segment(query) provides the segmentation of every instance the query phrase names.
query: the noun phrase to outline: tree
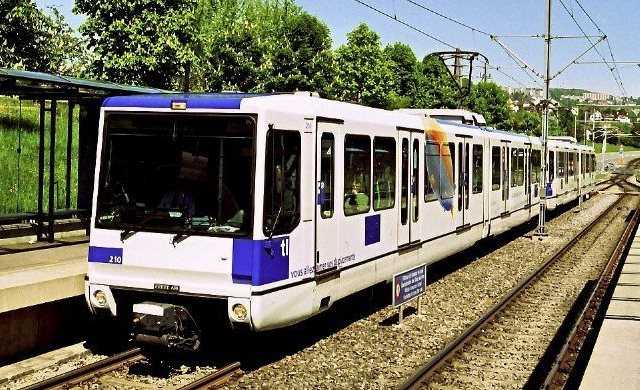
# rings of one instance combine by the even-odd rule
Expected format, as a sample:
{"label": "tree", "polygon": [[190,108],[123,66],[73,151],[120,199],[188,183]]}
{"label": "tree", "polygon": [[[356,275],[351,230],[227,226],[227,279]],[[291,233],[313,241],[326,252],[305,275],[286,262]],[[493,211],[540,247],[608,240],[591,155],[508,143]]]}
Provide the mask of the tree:
{"label": "tree", "polygon": [[512,130],[516,132],[530,135],[534,135],[539,136],[541,133],[541,119],[539,113],[522,110],[518,110],[520,111],[510,113],[509,121],[509,125]]}
{"label": "tree", "polygon": [[347,35],[347,43],[338,48],[335,53],[336,59],[335,81],[333,87],[334,94],[339,99],[376,107],[387,107],[389,100],[389,95],[393,88],[393,79],[389,64],[385,57],[381,48],[379,36],[365,24],[361,24]]}
{"label": "tree", "polygon": [[202,89],[219,90],[228,89],[259,92],[305,90],[321,91],[326,94],[327,86],[331,84],[333,61],[329,28],[317,18],[305,12],[291,0],[276,1],[254,0],[208,0],[197,11],[202,45],[200,69]]}
{"label": "tree", "polygon": [[457,108],[459,100],[459,92],[445,65],[440,59],[426,56],[418,66],[416,85],[416,90],[413,101],[413,106],[417,108]]}
{"label": "tree", "polygon": [[33,0],[1,0],[0,5],[0,15],[4,15],[0,21],[0,67],[13,68],[20,68],[26,70],[59,73],[73,73],[74,59],[79,57],[81,46],[62,16],[55,8],[51,8],[50,16],[38,8]]}
{"label": "tree", "polygon": [[510,99],[514,102],[515,105],[521,109],[523,108],[525,104],[531,104],[533,101],[532,97],[528,94],[523,91],[515,91],[510,95]]}
{"label": "tree", "polygon": [[195,12],[198,0],[76,0],[74,12],[84,14],[88,17],[79,29],[86,39],[88,47],[93,53],[89,67],[90,74],[94,77],[119,82],[152,86],[162,88],[178,88],[190,63],[196,57],[195,48],[199,46]]}
{"label": "tree", "polygon": [[418,76],[418,63],[414,53],[408,45],[398,42],[385,46],[384,54],[389,64],[390,70],[393,77],[393,90],[389,97],[390,109],[410,107],[412,104],[415,96]]}
{"label": "tree", "polygon": [[468,102],[469,109],[483,115],[488,125],[498,128],[504,128],[509,126],[509,121],[508,94],[503,88],[492,82],[481,82],[476,84],[472,87]]}
{"label": "tree", "polygon": [[330,33],[328,27],[318,19],[305,12],[293,15],[283,24],[281,33],[273,37],[274,49],[270,56],[271,70],[263,82],[263,88],[268,91],[286,91],[303,90],[320,91],[328,95],[328,87],[331,83],[333,74],[333,57],[331,49]]}

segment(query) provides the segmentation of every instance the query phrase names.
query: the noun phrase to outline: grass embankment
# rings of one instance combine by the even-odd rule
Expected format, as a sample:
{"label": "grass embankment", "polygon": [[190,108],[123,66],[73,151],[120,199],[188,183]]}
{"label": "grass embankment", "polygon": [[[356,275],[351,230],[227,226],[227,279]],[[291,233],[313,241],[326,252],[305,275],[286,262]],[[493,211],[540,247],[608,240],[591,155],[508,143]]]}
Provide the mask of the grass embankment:
{"label": "grass embankment", "polygon": [[[0,215],[33,211],[37,211],[38,165],[39,131],[39,106],[38,102],[23,101],[20,115],[20,101],[14,98],[0,97]],[[67,126],[68,107],[66,102],[58,102],[56,119],[55,174],[53,179],[55,188],[54,204],[57,209],[64,208],[66,193],[65,189]],[[74,120],[72,148],[71,195],[71,208],[76,207],[77,197],[78,120],[78,106],[74,111]],[[44,208],[47,209],[49,175],[48,170],[49,163],[50,113],[45,112],[45,149]]]}
{"label": "grass embankment", "polygon": [[[620,146],[615,144],[607,144],[606,151],[607,153],[618,152],[619,152],[620,148]],[[623,147],[624,152],[635,151],[636,151],[640,150],[639,148],[633,146],[625,145]],[[601,153],[602,147],[602,143],[596,143],[594,146],[595,153]]]}

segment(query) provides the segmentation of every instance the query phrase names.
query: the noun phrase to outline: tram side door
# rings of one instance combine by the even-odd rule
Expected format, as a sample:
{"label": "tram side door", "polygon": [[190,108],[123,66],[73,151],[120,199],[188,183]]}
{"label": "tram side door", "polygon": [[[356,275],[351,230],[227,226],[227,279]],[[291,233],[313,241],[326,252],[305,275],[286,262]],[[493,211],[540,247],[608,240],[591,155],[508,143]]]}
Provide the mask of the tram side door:
{"label": "tram side door", "polygon": [[457,183],[458,187],[457,196],[457,203],[456,205],[458,214],[457,229],[463,229],[470,225],[469,203],[470,189],[470,176],[471,168],[470,163],[471,143],[471,139],[463,138],[458,142],[456,157],[458,160],[456,165],[458,168],[458,179]]}
{"label": "tram side door", "polygon": [[415,132],[411,132],[410,143],[410,176],[409,181],[410,209],[409,213],[410,225],[410,243],[415,243],[421,240],[422,234],[422,229],[421,218],[424,218],[420,212],[421,201],[424,197],[423,190],[424,192],[424,174],[420,174],[424,172],[424,153],[423,149],[424,145],[424,132]]}
{"label": "tram side door", "polygon": [[318,122],[316,138],[316,194],[315,233],[315,270],[316,274],[333,271],[337,268],[336,261],[338,254],[338,242],[340,231],[338,213],[342,207],[339,195],[343,193],[342,186],[342,181],[338,179],[336,167],[340,167],[336,152],[341,148],[337,148],[341,125],[336,123]]}
{"label": "tram side door", "polygon": [[531,172],[532,166],[532,145],[530,144],[525,147],[525,167],[522,169],[525,169],[525,190],[527,193],[527,205],[531,214],[532,194]]}
{"label": "tram side door", "polygon": [[399,183],[399,198],[397,203],[399,204],[398,225],[398,247],[410,244],[410,232],[411,226],[410,222],[411,214],[410,210],[411,194],[411,187],[410,183],[411,177],[411,132],[404,130],[398,130],[398,144],[397,163],[399,178],[396,183]]}

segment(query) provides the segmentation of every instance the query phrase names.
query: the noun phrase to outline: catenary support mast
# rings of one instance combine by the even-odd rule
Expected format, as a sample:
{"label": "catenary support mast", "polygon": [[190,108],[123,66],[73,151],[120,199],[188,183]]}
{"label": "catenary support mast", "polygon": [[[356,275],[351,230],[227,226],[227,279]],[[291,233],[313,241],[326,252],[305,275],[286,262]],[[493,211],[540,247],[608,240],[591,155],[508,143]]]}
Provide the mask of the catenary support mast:
{"label": "catenary support mast", "polygon": [[542,177],[540,202],[539,221],[536,234],[542,236],[547,235],[546,222],[547,193],[546,189],[549,177],[548,156],[548,135],[549,113],[549,99],[550,75],[551,33],[551,0],[546,0],[546,25],[545,48],[545,94],[543,119],[542,128]]}

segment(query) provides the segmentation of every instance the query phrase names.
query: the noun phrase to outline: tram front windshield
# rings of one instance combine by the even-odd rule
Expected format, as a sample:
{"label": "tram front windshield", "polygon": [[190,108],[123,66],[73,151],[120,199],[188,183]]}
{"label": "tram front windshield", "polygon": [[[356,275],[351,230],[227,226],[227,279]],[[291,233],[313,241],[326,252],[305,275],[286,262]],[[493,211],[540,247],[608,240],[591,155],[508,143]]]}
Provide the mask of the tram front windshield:
{"label": "tram front windshield", "polygon": [[96,227],[129,231],[151,231],[181,234],[248,235],[251,229],[255,136],[255,120],[246,116],[218,116],[202,114],[112,113],[106,115],[96,215]]}

